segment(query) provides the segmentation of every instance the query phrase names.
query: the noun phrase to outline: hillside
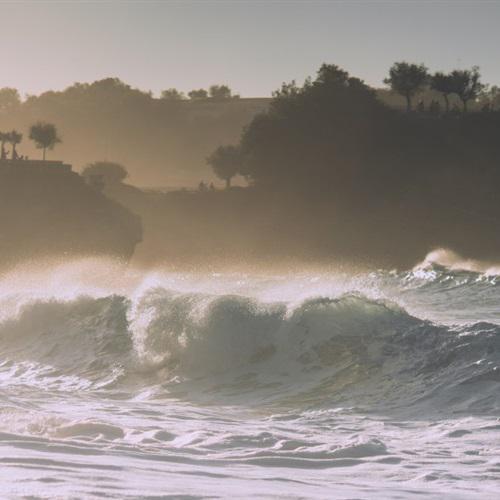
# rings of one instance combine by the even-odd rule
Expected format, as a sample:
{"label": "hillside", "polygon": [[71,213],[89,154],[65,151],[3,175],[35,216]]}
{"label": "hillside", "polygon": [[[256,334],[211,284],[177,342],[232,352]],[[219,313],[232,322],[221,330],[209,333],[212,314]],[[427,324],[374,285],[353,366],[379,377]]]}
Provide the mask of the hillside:
{"label": "hillside", "polygon": [[88,84],[76,84],[61,92],[47,92],[39,96],[31,96],[21,103],[0,104],[0,130],[16,129],[24,134],[24,139],[18,148],[21,153],[32,158],[39,158],[40,154],[27,139],[29,126],[39,120],[55,123],[63,141],[57,148],[57,156],[65,158],[78,169],[91,162],[106,159],[125,164],[130,174],[130,182],[142,186],[196,186],[201,180],[212,181],[211,172],[204,160],[219,144],[237,142],[245,125],[258,113],[266,109],[269,99],[233,99],[221,100],[207,99],[178,101],[154,98],[150,94],[132,88],[116,79],[108,79]]}

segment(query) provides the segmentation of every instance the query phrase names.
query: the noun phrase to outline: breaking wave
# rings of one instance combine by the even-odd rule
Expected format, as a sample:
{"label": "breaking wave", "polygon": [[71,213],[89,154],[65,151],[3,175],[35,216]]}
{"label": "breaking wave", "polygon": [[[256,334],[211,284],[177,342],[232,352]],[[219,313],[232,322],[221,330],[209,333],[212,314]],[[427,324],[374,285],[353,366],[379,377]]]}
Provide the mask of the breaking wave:
{"label": "breaking wave", "polygon": [[194,497],[246,498],[250,490],[256,497],[331,498],[332,492],[346,498],[400,498],[424,494],[443,499],[451,491],[467,491],[463,498],[494,497],[498,489],[500,378],[500,275],[494,273],[448,266],[431,258],[410,271],[361,274],[298,272],[283,275],[147,272],[100,259],[27,265],[0,277],[0,464],[7,478],[2,491],[6,497],[83,498]]}
{"label": "breaking wave", "polygon": [[[244,404],[279,405],[285,407],[316,408],[348,407],[366,411],[414,414],[435,412],[492,414],[498,411],[500,403],[500,328],[496,321],[466,321],[458,325],[435,321],[415,313],[440,293],[449,300],[468,301],[469,307],[480,289],[497,305],[498,287],[496,279],[471,271],[453,271],[433,262],[407,273],[376,273],[366,278],[373,283],[370,290],[318,294],[299,300],[271,301],[252,295],[213,293],[164,286],[159,278],[149,286],[143,284],[126,293],[85,295],[66,298],[43,296],[24,298],[17,308],[6,307],[14,299],[7,294],[1,299],[6,305],[0,328],[0,387],[5,384],[62,390],[113,391],[117,394],[133,390],[150,398],[182,398],[211,403],[221,400]],[[318,291],[317,281],[312,280],[314,293]]]}

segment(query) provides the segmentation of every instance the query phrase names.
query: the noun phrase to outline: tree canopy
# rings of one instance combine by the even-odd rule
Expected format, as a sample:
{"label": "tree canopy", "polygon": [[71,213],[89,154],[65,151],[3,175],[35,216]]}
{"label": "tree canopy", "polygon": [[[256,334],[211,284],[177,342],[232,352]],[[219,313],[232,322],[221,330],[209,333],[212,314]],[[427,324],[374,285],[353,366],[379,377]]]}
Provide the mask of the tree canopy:
{"label": "tree canopy", "polygon": [[161,99],[169,101],[179,101],[185,99],[185,97],[183,93],[174,88],[170,88],[161,92]]}
{"label": "tree canopy", "polygon": [[231,89],[226,85],[212,85],[209,89],[209,98],[216,100],[224,100],[234,98],[239,98],[239,95],[233,95]]}
{"label": "tree canopy", "polygon": [[189,92],[188,93],[188,97],[192,100],[207,99],[208,97],[208,92],[204,89],[200,89],[196,90],[193,90]]}
{"label": "tree canopy", "polygon": [[486,87],[480,81],[481,76],[478,67],[474,66],[471,70],[454,70],[450,75],[453,91],[458,95],[462,102],[464,112],[467,111],[467,105],[469,101],[477,98]]}
{"label": "tree canopy", "polygon": [[330,177],[345,178],[350,175],[350,166],[354,158],[359,158],[368,145],[376,141],[383,121],[383,116],[390,111],[377,99],[373,90],[357,78],[352,77],[338,66],[324,64],[319,70],[315,80],[307,79],[302,87],[293,82],[286,84],[276,91],[268,112],[257,116],[246,129],[241,139],[241,151],[244,158],[241,173],[258,184],[277,184],[290,183],[297,186],[304,185],[303,178],[308,178],[307,184],[315,183],[324,184],[321,178],[329,173]]}
{"label": "tree canopy", "polygon": [[4,112],[12,109],[12,108],[21,104],[19,92],[14,88],[5,87],[0,89],[0,112]]}
{"label": "tree canopy", "polygon": [[106,184],[115,184],[123,182],[128,177],[128,173],[125,167],[118,163],[106,161],[98,161],[86,166],[82,171],[82,176],[89,178],[94,176],[101,177],[105,185]]}
{"label": "tree canopy", "polygon": [[389,85],[392,90],[404,96],[407,101],[407,109],[409,112],[412,108],[412,99],[416,93],[422,90],[428,82],[428,71],[424,64],[410,64],[412,63],[402,62],[397,62],[389,69],[389,77],[384,80],[385,84]]}
{"label": "tree canopy", "polygon": [[30,129],[30,133],[29,138],[35,142],[37,148],[43,150],[43,161],[46,157],[46,150],[48,149],[52,150],[56,144],[61,142],[61,140],[58,136],[56,127],[52,124],[43,122],[37,122],[36,124],[32,125]]}
{"label": "tree canopy", "polygon": [[212,166],[213,170],[217,177],[227,182],[225,187],[229,188],[232,178],[239,173],[241,162],[241,156],[239,148],[231,145],[226,146],[219,146],[207,159],[207,163]]}
{"label": "tree canopy", "polygon": [[451,75],[440,72],[436,72],[430,79],[430,88],[442,94],[445,101],[446,112],[449,112],[450,108],[449,99],[449,95],[455,93],[455,88],[453,78]]}
{"label": "tree canopy", "polygon": [[12,159],[16,159],[18,158],[17,149],[16,150],[17,145],[21,143],[23,138],[23,134],[14,129],[7,134],[7,139],[10,144],[12,144]]}

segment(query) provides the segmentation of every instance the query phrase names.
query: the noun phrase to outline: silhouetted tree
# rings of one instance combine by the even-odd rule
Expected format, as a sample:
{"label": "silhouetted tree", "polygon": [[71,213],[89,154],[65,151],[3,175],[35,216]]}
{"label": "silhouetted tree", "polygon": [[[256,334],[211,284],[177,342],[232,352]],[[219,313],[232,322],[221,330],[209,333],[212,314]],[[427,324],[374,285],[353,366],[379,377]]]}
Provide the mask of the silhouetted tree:
{"label": "silhouetted tree", "polygon": [[488,105],[490,110],[495,110],[500,103],[500,87],[494,85],[488,88],[486,86],[481,93],[479,97],[480,101],[483,106]]}
{"label": "silhouetted tree", "polygon": [[216,176],[221,179],[226,181],[226,188],[230,188],[231,179],[239,173],[239,168],[241,164],[241,157],[239,148],[230,145],[228,146],[221,146],[214,151],[207,159],[207,163],[212,166],[212,168]]}
{"label": "silhouetted tree", "polygon": [[8,135],[8,140],[12,145],[12,159],[17,159],[18,157],[17,151],[16,148],[17,145],[22,142],[23,134],[20,133],[15,130],[12,130]]}
{"label": "silhouetted tree", "polygon": [[226,85],[212,85],[209,89],[209,94],[210,98],[217,100],[223,100],[230,99],[233,97],[231,89]]}
{"label": "silhouetted tree", "polygon": [[467,112],[467,105],[470,100],[475,100],[481,93],[485,87],[480,81],[479,67],[475,66],[470,70],[454,70],[451,74],[453,89],[454,93],[458,95],[462,102],[463,106],[463,111]]}
{"label": "silhouetted tree", "polygon": [[10,109],[22,103],[18,91],[14,88],[5,87],[0,89],[0,111],[5,111]]}
{"label": "silhouetted tree", "polygon": [[430,79],[430,88],[442,94],[445,102],[445,109],[447,113],[450,111],[449,95],[455,92],[454,85],[453,76],[450,74],[445,74],[441,72],[436,72]]}
{"label": "silhouetted tree", "polygon": [[[391,113],[376,97],[375,92],[360,79],[352,77],[336,65],[323,64],[320,68],[315,80],[307,79],[302,87],[293,82],[284,85],[274,93],[268,112],[256,116],[246,128],[241,140],[241,155],[243,159],[240,171],[249,181],[258,185],[278,188],[287,185],[306,189],[314,184],[317,189],[325,189],[329,186],[339,186],[351,181],[354,177],[353,160],[362,157],[370,144],[377,144],[377,136],[387,120],[385,115]],[[366,158],[367,166],[371,160]]]}
{"label": "silhouetted tree", "polygon": [[10,138],[10,134],[5,132],[0,132],[0,149],[1,159],[5,159],[7,158],[7,154],[5,150],[5,143],[9,142]]}
{"label": "silhouetted tree", "polygon": [[185,97],[183,93],[174,88],[169,88],[171,89],[163,90],[161,93],[161,99],[171,101],[177,101],[185,99]]}
{"label": "silhouetted tree", "polygon": [[389,77],[384,80],[384,83],[390,86],[392,90],[404,96],[407,102],[407,111],[412,110],[412,100],[413,96],[424,88],[428,81],[428,77],[427,68],[422,64],[412,64],[405,62],[397,62],[389,69]]}
{"label": "silhouetted tree", "polygon": [[197,90],[193,90],[188,93],[188,97],[192,100],[205,99],[208,97],[208,92],[204,89],[199,89]]}
{"label": "silhouetted tree", "polygon": [[83,177],[88,178],[97,177],[101,178],[104,184],[115,184],[123,182],[128,175],[126,168],[122,165],[118,163],[105,161],[97,161],[85,167],[81,173]]}
{"label": "silhouetted tree", "polygon": [[41,122],[38,122],[30,127],[30,139],[34,141],[37,148],[43,150],[43,159],[45,162],[46,156],[46,150],[48,149],[52,150],[56,144],[61,142],[61,139],[58,137],[56,128],[53,124]]}

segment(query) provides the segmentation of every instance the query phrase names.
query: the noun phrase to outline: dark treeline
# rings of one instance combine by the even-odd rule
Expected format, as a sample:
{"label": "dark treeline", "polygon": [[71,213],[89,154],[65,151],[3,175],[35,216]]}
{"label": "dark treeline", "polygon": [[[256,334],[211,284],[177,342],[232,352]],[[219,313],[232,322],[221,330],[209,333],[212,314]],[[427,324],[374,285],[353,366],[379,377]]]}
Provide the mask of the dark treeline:
{"label": "dark treeline", "polygon": [[238,99],[241,97],[237,94],[233,94],[231,89],[226,85],[211,85],[208,90],[204,89],[195,89],[188,92],[187,96],[182,92],[174,88],[170,88],[161,92],[161,99],[172,101],[176,101],[189,99],[193,101],[201,100],[224,101],[231,99]]}
{"label": "dark treeline", "polygon": [[[405,267],[415,264],[436,247],[450,248],[467,257],[496,260],[500,249],[498,187],[500,180],[500,113],[490,106],[479,112],[466,112],[466,105],[458,111],[442,106],[439,110],[408,106],[410,113],[389,107],[380,100],[374,90],[336,66],[323,64],[314,80],[308,79],[303,85],[285,84],[276,93],[267,111],[256,116],[245,129],[239,144],[219,147],[207,158],[216,174],[229,185],[235,174],[243,175],[252,187],[230,193],[201,193],[197,196],[179,193],[156,198],[145,210],[137,196],[135,208],[146,220],[146,226],[159,248],[175,249],[170,257],[179,252],[185,256],[192,250],[205,258],[209,255],[239,258],[251,256],[270,259],[284,257],[318,260],[338,259],[375,265]],[[416,89],[422,92],[429,81],[425,72]],[[473,69],[469,74],[477,83],[478,73]],[[468,100],[478,103],[477,94]]]}
{"label": "dark treeline", "polygon": [[426,111],[436,114],[454,112],[499,110],[500,106],[500,88],[496,85],[491,86],[482,84],[478,66],[474,66],[470,69],[457,69],[447,73],[440,71],[431,74],[424,64],[415,64],[404,62],[397,62],[390,68],[388,77],[383,81],[390,89],[377,89],[378,97],[385,103],[392,107],[401,108],[405,107],[408,112],[415,109],[420,112]]}
{"label": "dark treeline", "polygon": [[[468,101],[477,101],[481,90],[477,68],[458,76],[472,79],[463,85],[469,94],[460,96],[464,104],[460,113],[422,109],[418,112],[402,112],[386,106],[367,85],[334,65],[322,65],[315,80],[307,80],[303,86],[285,84],[276,92],[268,111],[254,118],[245,130],[238,147],[220,147],[208,160],[217,170],[230,158],[235,158],[236,171],[262,192],[272,193],[291,200],[283,215],[284,227],[288,216],[303,221],[305,213],[310,234],[306,235],[320,248],[347,256],[356,251],[362,257],[406,263],[415,259],[438,246],[447,246],[467,256],[495,259],[500,249],[498,233],[499,208],[497,191],[500,180],[500,112],[488,107],[478,113],[466,113]],[[418,66],[421,75],[412,75],[405,83],[401,65],[395,65],[387,82],[409,98],[408,110],[412,109],[411,98],[427,84],[436,85],[423,66]]]}
{"label": "dark treeline", "polygon": [[[220,146],[207,159],[219,177],[242,175],[254,184],[271,186],[279,189],[285,185],[322,188],[329,192],[343,185],[349,176],[358,187],[365,183],[375,186],[372,177],[389,180],[394,161],[405,160],[398,167],[397,174],[418,175],[430,169],[423,161],[430,165],[439,160],[467,163],[471,157],[491,166],[495,161],[497,152],[492,138],[499,115],[493,98],[489,101],[487,96],[496,95],[494,86],[486,95],[476,67],[469,71],[455,71],[449,75],[437,74],[429,77],[424,66],[406,65],[411,69],[421,72],[416,78],[401,66],[407,63],[397,63],[391,70],[391,77],[385,81],[397,92],[407,99],[407,111],[412,111],[412,99],[429,89],[441,94],[445,103],[450,101],[452,93],[463,102],[463,111],[457,112],[456,108],[428,106],[420,99],[418,113],[402,113],[387,105],[377,92],[334,65],[322,65],[314,82],[310,78],[300,87],[294,82],[284,85],[275,93],[268,110],[254,118],[246,128],[238,146]],[[462,78],[461,90],[451,84],[440,93],[436,78],[458,79]],[[469,100],[483,105],[481,113],[465,114]],[[326,179],[335,182],[325,184]]]}
{"label": "dark treeline", "polygon": [[[17,90],[9,88],[0,89],[0,130],[7,131],[14,129],[27,139],[31,125],[39,121],[55,123],[63,143],[58,146],[58,156],[73,164],[78,169],[98,159],[106,159],[126,164],[133,184],[146,186],[196,186],[202,180],[211,182],[210,172],[206,169],[205,160],[218,145],[237,142],[242,130],[257,114],[266,110],[271,100],[267,98],[238,98],[227,85],[214,85],[207,89],[192,90],[185,95],[177,89],[167,89],[157,98],[150,93],[134,88],[115,78],[108,78],[91,83],[77,83],[62,91],[49,91],[37,96],[28,96],[22,101]],[[427,111],[437,101],[443,111],[445,104],[441,94],[427,85],[412,98],[415,110],[423,105]],[[497,110],[500,100],[500,94],[496,86],[482,91],[480,97],[469,104],[470,110],[480,110],[487,104]],[[377,89],[376,93],[380,100],[395,108],[406,107],[405,97],[389,89]],[[39,156],[39,151],[25,140],[22,145],[22,154],[34,158]],[[450,94],[449,101],[451,110],[462,108],[461,100],[454,94]]]}

